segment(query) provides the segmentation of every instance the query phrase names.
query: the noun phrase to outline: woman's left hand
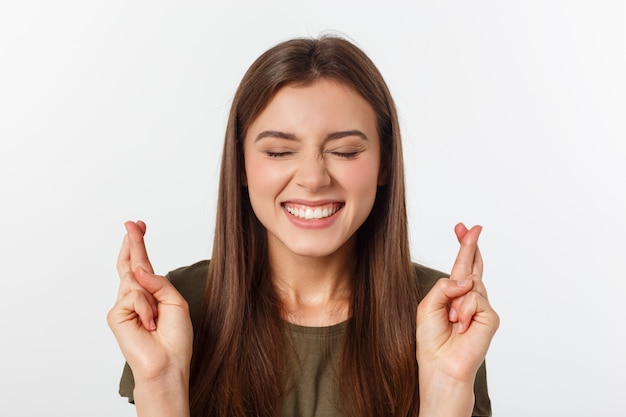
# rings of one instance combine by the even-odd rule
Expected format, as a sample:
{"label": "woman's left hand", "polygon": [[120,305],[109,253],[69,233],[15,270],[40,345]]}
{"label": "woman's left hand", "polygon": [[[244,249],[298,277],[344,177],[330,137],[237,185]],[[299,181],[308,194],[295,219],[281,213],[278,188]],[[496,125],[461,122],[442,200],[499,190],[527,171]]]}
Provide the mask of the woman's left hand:
{"label": "woman's left hand", "polygon": [[454,385],[472,389],[477,371],[484,360],[491,341],[499,325],[499,317],[489,303],[486,290],[482,280],[483,262],[477,243],[482,227],[475,226],[468,230],[461,222],[454,229],[461,246],[449,279],[441,278],[420,303],[417,310],[416,335],[416,354],[420,377],[420,392],[422,396],[428,392],[434,395],[433,388]]}

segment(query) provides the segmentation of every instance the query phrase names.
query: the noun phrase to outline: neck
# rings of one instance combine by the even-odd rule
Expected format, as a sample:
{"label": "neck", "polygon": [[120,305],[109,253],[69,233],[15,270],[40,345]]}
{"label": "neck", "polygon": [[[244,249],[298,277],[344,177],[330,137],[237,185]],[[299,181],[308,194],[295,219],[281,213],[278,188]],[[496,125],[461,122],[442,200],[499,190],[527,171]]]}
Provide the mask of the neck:
{"label": "neck", "polygon": [[351,281],[355,266],[355,246],[353,241],[349,241],[339,250],[332,254],[321,257],[306,257],[278,250],[270,243],[269,248],[271,278],[277,291],[283,313],[283,319],[294,324],[312,327],[330,326],[339,323],[348,319],[350,313],[351,295]]}

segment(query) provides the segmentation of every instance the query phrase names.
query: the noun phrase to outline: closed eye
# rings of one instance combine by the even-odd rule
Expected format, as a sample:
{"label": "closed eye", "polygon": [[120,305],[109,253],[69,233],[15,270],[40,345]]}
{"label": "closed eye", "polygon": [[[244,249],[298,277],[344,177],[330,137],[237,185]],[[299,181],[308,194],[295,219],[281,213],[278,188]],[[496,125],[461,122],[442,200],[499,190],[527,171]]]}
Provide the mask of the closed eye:
{"label": "closed eye", "polygon": [[355,151],[351,152],[329,152],[333,155],[344,159],[352,159],[357,157],[361,152],[359,151]]}
{"label": "closed eye", "polygon": [[279,158],[286,157],[290,156],[294,154],[294,152],[287,151],[285,152],[281,152],[265,151],[265,153],[268,157],[273,158]]}

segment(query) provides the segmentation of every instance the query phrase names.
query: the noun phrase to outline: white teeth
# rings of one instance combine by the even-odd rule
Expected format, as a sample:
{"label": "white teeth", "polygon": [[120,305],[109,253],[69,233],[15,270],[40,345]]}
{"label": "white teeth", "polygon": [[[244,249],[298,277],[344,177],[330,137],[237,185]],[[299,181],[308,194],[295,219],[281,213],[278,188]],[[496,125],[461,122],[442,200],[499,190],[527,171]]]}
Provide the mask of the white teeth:
{"label": "white teeth", "polygon": [[331,216],[337,212],[338,207],[334,207],[328,208],[329,207],[319,208],[298,208],[292,207],[285,205],[286,210],[291,214],[299,218],[307,220],[320,219],[325,218]]}

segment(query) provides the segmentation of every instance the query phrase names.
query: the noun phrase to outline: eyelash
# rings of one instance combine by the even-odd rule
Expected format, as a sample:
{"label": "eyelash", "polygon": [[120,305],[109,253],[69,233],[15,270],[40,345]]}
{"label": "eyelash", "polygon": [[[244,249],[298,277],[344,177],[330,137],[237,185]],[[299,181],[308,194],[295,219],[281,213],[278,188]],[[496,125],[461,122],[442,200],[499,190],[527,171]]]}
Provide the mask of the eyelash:
{"label": "eyelash", "polygon": [[279,158],[289,156],[293,154],[293,152],[276,152],[266,151],[265,153],[268,157],[273,158]]}
{"label": "eyelash", "polygon": [[351,152],[330,152],[331,155],[337,156],[344,159],[353,159],[357,157],[360,153],[361,152],[355,151]]}
{"label": "eyelash", "polygon": [[[360,153],[359,151],[354,151],[352,152],[327,152],[330,154],[338,157],[344,159],[353,159],[357,157]],[[294,152],[279,152],[265,151],[265,154],[270,158],[274,158],[276,159],[290,156],[294,154]]]}

